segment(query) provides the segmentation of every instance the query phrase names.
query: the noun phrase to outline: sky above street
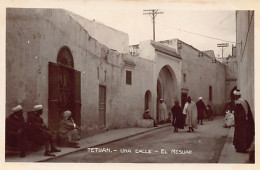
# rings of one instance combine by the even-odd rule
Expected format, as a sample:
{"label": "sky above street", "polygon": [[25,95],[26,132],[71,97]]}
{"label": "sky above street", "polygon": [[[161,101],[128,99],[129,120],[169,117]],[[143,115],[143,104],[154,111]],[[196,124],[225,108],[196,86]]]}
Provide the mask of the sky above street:
{"label": "sky above street", "polygon": [[[125,32],[129,35],[129,45],[137,44],[141,41],[153,39],[152,18],[148,15],[143,15],[143,9],[161,9],[159,10],[165,13],[156,15],[156,41],[158,41],[177,38],[195,47],[202,51],[209,50],[214,50],[216,57],[221,56],[221,49],[216,45],[219,43],[227,43],[227,42],[205,37],[206,36],[229,41],[234,42],[236,41],[235,10],[220,9],[213,7],[196,8],[196,6],[187,6],[183,5],[179,6],[172,3],[161,3],[129,2],[97,3],[92,2],[80,5],[82,6],[74,5],[64,8],[78,14],[91,20],[95,19],[95,20],[115,29]],[[229,47],[224,50],[224,57],[228,56],[231,52],[232,43],[229,42]],[[201,34],[202,36],[196,35]]]}
{"label": "sky above street", "polygon": [[[153,39],[152,18],[148,15],[143,15],[143,9],[159,9],[164,13],[156,16],[156,41],[171,39],[177,38],[185,42],[202,51],[210,50],[214,50],[216,57],[221,56],[221,49],[216,45],[219,43],[225,43],[227,42],[196,35],[198,34],[234,42],[236,41],[236,35],[235,7],[229,4],[205,3],[190,3],[172,2],[164,0],[160,1],[132,1],[128,0],[122,1],[109,1],[73,0],[55,0],[35,1],[27,0],[28,3],[15,4],[10,2],[9,5],[13,7],[40,8],[62,8],[80,15],[88,19],[97,21],[115,29],[125,32],[129,35],[129,44],[132,45],[137,44],[141,41],[149,40]],[[228,56],[231,52],[232,43],[229,43],[229,47],[224,52],[224,57]]]}

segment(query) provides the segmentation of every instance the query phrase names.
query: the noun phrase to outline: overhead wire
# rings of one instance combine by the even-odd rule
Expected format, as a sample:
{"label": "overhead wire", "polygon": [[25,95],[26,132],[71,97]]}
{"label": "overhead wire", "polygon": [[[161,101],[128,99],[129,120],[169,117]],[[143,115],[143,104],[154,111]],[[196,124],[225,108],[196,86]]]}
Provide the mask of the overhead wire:
{"label": "overhead wire", "polygon": [[195,35],[207,38],[221,41],[226,42],[232,43],[236,43],[237,42],[222,39],[218,38],[205,35],[197,33],[191,32],[192,31],[187,31],[182,29],[173,27],[163,24],[156,22],[156,24],[157,24],[168,27],[172,29],[184,32]]}

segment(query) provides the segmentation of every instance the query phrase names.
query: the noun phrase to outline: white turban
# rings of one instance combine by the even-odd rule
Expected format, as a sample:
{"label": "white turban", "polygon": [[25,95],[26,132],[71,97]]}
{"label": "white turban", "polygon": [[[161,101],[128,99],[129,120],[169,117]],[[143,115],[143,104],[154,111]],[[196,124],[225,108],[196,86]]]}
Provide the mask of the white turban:
{"label": "white turban", "polygon": [[149,109],[148,109],[144,112],[149,112]]}
{"label": "white turban", "polygon": [[199,96],[199,100],[202,100],[204,98],[200,97]]}
{"label": "white turban", "polygon": [[162,97],[160,100],[161,101],[163,101]]}
{"label": "white turban", "polygon": [[240,90],[236,90],[232,93],[235,95],[241,95],[241,94]]}
{"label": "white turban", "polygon": [[63,117],[66,119],[70,118],[68,117],[71,116],[71,111],[67,110],[65,112],[64,110]]}
{"label": "white turban", "polygon": [[22,106],[20,105],[17,106],[13,108],[12,109],[13,112],[17,112],[22,110]]}
{"label": "white turban", "polygon": [[41,105],[35,105],[34,107],[34,111],[37,111],[42,110],[43,106]]}

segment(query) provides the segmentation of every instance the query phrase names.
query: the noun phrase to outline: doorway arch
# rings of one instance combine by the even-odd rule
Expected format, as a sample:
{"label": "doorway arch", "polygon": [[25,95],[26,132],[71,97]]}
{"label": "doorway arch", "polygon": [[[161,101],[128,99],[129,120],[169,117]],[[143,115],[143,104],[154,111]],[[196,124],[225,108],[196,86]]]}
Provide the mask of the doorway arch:
{"label": "doorway arch", "polygon": [[70,47],[64,46],[62,47],[61,48],[58,53],[57,59],[57,63],[62,64],[65,66],[67,66],[73,68],[74,68],[74,62],[72,54],[70,49],[68,48]]}
{"label": "doorway arch", "polygon": [[[177,79],[175,74],[172,68],[168,65],[164,65],[161,69],[158,76],[157,81],[157,115],[156,113],[157,122],[159,122],[159,107],[160,99],[162,98],[164,101],[167,107],[167,109],[169,114],[170,108],[174,105],[174,101],[177,97]],[[170,115],[168,115],[168,120],[170,117]]]}
{"label": "doorway arch", "polygon": [[144,111],[148,109],[149,109],[151,115],[152,101],[152,95],[150,90],[147,90],[144,97],[144,108],[145,110]]}
{"label": "doorway arch", "polygon": [[48,74],[49,82],[49,92],[48,103],[49,107],[48,112],[48,125],[51,130],[56,131],[58,128],[59,123],[62,118],[63,113],[65,110],[69,110],[72,112],[72,116],[76,123],[76,124],[81,125],[81,92],[80,88],[81,84],[81,73],[74,69],[74,65],[73,56],[69,47],[63,45],[60,49],[57,55],[57,63],[49,62],[49,76]]}

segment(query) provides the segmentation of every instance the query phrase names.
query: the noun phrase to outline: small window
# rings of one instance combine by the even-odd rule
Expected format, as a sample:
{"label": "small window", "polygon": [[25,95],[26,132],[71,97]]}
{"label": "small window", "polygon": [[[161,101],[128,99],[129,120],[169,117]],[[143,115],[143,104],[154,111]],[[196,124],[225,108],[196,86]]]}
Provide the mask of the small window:
{"label": "small window", "polygon": [[126,71],[126,83],[127,85],[131,85],[132,83],[132,72],[130,71]]}
{"label": "small window", "polygon": [[183,74],[183,82],[186,82],[186,74]]}
{"label": "small window", "polygon": [[212,101],[212,86],[209,86],[209,101]]}

